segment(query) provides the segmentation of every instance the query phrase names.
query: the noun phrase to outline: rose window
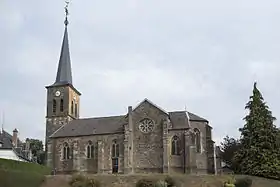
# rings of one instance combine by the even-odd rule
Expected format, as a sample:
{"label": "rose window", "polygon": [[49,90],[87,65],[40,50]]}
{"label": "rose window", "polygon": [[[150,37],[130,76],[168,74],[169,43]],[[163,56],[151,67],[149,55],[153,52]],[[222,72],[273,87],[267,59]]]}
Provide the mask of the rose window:
{"label": "rose window", "polygon": [[139,130],[142,132],[147,133],[153,131],[154,128],[154,124],[152,120],[148,119],[145,119],[141,121],[139,125]]}

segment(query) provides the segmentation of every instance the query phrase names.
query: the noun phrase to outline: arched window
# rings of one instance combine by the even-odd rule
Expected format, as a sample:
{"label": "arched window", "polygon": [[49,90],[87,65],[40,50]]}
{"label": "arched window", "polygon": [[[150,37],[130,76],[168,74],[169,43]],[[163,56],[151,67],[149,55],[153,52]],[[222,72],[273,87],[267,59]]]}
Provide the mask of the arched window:
{"label": "arched window", "polygon": [[194,138],[195,142],[194,140],[196,148],[196,152],[199,153],[201,152],[201,136],[200,132],[196,127],[194,130]]}
{"label": "arched window", "polygon": [[64,103],[62,98],[60,101],[60,112],[63,112],[64,110]]}
{"label": "arched window", "polygon": [[89,140],[87,147],[87,158],[94,158],[94,152],[95,154],[94,147],[94,146],[92,142],[90,141]]}
{"label": "arched window", "polygon": [[115,139],[112,144],[112,173],[118,173],[119,157],[118,159],[119,155],[119,145]]}
{"label": "arched window", "polygon": [[57,105],[56,100],[54,98],[52,105],[53,103],[52,111],[53,109],[53,113],[56,113],[56,109]]}
{"label": "arched window", "polygon": [[66,160],[70,159],[70,148],[68,144],[69,143],[64,143],[63,146],[63,159]]}
{"label": "arched window", "polygon": [[71,104],[71,114],[74,114],[74,101],[72,101]]}
{"label": "arched window", "polygon": [[75,117],[79,116],[78,115],[78,106],[76,102],[75,104]]}
{"label": "arched window", "polygon": [[118,145],[116,140],[114,140],[112,144],[112,157],[115,158],[119,157],[119,143]]}
{"label": "arched window", "polygon": [[172,144],[171,148],[172,146],[171,154],[174,155],[180,155],[181,148],[180,145],[180,139],[176,136],[175,135],[172,139]]}

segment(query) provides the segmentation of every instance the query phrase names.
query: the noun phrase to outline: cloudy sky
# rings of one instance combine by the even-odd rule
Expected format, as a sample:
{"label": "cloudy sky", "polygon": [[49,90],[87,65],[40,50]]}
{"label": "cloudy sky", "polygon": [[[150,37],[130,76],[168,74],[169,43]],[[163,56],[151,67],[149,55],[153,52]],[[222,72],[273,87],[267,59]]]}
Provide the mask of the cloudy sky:
{"label": "cloudy sky", "polygon": [[[280,89],[276,87],[280,86],[280,0],[237,0],[233,1],[215,0],[194,1],[184,0],[86,0],[80,1],[72,0],[69,9],[69,32],[71,57],[73,72],[74,86],[82,92],[81,105],[81,117],[125,114],[128,105],[135,106],[146,97],[168,111],[186,109],[209,120],[214,129],[213,135],[215,140],[219,142],[225,135],[239,136],[237,129],[244,124],[242,120],[246,112],[244,107],[251,93],[254,80],[258,81],[258,85],[275,116],[280,119]],[[9,132],[18,127],[21,138],[30,137],[44,139],[45,127],[46,91],[44,86],[54,83],[64,29],[64,0],[34,0],[22,1],[16,0],[0,0],[0,110],[5,112],[4,128]]]}

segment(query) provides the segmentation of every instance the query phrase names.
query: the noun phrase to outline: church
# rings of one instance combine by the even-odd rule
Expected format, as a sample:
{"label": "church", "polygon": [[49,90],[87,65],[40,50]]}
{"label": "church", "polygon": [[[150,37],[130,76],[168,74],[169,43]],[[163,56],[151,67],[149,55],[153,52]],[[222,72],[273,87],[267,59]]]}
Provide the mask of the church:
{"label": "church", "polygon": [[212,138],[212,129],[208,120],[190,112],[186,111],[166,111],[146,98],[136,106],[127,106],[127,113],[121,114],[117,116],[111,116],[88,118],[80,118],[80,100],[81,94],[75,87],[72,82],[72,73],[69,48],[68,33],[68,20],[66,14],[64,35],[61,50],[55,82],[46,87],[47,91],[46,138],[46,149],[47,165],[60,174],[67,174],[78,172],[105,174],[117,173],[122,174],[149,173],[167,173],[198,174],[217,173],[220,167],[221,163],[217,149]]}

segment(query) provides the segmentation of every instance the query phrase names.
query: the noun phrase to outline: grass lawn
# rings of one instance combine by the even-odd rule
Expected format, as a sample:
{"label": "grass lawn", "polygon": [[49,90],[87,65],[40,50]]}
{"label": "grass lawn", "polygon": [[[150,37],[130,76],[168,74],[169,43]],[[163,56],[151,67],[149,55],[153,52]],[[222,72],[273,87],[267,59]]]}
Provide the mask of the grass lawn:
{"label": "grass lawn", "polygon": [[43,182],[45,178],[45,175],[50,174],[50,169],[44,166],[38,165],[38,164],[22,162],[12,160],[0,159],[0,186],[3,187],[40,187]]}

